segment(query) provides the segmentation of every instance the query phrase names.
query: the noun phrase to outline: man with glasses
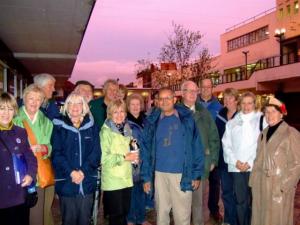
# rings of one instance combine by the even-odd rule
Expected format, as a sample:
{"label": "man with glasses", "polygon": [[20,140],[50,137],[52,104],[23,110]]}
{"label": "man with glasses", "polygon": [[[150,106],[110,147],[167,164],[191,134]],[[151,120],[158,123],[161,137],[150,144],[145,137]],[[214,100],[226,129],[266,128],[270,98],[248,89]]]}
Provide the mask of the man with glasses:
{"label": "man with glasses", "polygon": [[[216,167],[210,172],[209,177],[209,193],[208,206],[210,213],[210,217],[217,221],[218,222],[222,222],[223,218],[219,211],[219,206],[218,204],[220,196],[220,179],[217,167]],[[201,80],[200,87],[200,96],[199,100],[202,105],[203,106],[210,112],[215,122],[216,117],[219,112],[223,107],[220,103],[217,98],[213,96],[213,83],[211,79],[206,78],[206,79]]]}
{"label": "man with glasses", "polygon": [[205,185],[202,183],[208,178],[209,174],[214,168],[218,163],[218,157],[220,142],[216,125],[213,119],[208,110],[201,105],[197,100],[197,96],[199,92],[198,86],[192,81],[186,81],[181,85],[182,99],[182,103],[193,112],[193,116],[200,134],[202,143],[204,148],[205,160],[205,170],[203,176],[201,177],[201,181],[199,188],[193,192],[192,199],[192,219],[193,225],[204,225],[202,202],[203,190]]}
{"label": "man with glasses", "polygon": [[186,107],[179,105],[175,105],[175,99],[173,91],[167,88],[163,88],[159,91],[158,98],[158,102],[159,108],[156,109],[147,117],[143,134],[141,154],[142,161],[141,170],[141,176],[144,182],[144,192],[149,193],[151,189],[151,184],[154,179],[155,197],[157,216],[157,225],[166,225],[170,224],[170,219],[169,214],[172,208],[175,224],[186,225],[190,225],[192,195],[192,191],[197,189],[200,183],[200,179],[203,174],[204,166],[204,155],[201,140],[191,112]]}

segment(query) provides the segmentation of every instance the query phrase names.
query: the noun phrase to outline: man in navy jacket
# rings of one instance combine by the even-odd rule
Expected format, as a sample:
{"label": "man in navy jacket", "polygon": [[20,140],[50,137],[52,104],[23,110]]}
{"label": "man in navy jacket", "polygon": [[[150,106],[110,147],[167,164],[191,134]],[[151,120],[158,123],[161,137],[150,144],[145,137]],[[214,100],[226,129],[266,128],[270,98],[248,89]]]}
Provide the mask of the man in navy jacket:
{"label": "man in navy jacket", "polygon": [[154,179],[156,209],[157,209],[157,225],[168,224],[170,220],[169,215],[171,208],[172,210],[175,224],[186,225],[190,225],[192,195],[192,191],[198,188],[200,183],[200,179],[204,170],[204,156],[202,143],[194,120],[191,112],[186,107],[178,105],[174,106],[175,100],[173,91],[167,88],[162,88],[159,92],[158,98],[159,104],[159,108],[155,109],[146,119],[145,125],[142,137],[141,156],[142,161],[141,168],[141,177],[144,182],[144,190],[147,194],[151,189],[151,183]]}

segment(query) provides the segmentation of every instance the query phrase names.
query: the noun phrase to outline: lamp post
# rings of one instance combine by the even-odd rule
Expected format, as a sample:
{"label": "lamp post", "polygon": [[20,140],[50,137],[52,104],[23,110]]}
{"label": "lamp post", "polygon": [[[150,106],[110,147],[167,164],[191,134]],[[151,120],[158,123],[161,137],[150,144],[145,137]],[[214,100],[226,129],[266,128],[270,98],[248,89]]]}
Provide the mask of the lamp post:
{"label": "lamp post", "polygon": [[170,89],[170,81],[172,73],[171,72],[167,72],[168,82],[168,86]]}
{"label": "lamp post", "polygon": [[249,51],[248,50],[246,51],[242,51],[243,55],[244,53],[245,59],[245,77],[247,80],[248,76],[247,68],[248,60],[248,55]]}
{"label": "lamp post", "polygon": [[274,37],[276,37],[278,42],[279,42],[280,48],[280,65],[284,64],[283,63],[283,51],[282,42],[284,39],[284,35],[286,31],[286,29],[284,28],[279,28],[281,29],[277,29],[276,28]]}

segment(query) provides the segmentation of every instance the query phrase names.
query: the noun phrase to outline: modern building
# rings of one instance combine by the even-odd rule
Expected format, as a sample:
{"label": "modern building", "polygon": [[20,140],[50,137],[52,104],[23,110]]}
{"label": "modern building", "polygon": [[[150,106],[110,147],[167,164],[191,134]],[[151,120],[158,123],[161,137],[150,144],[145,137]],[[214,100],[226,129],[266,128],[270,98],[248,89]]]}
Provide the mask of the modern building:
{"label": "modern building", "polygon": [[41,73],[48,73],[54,75],[57,80],[57,89],[62,89],[62,85],[71,75],[83,37],[89,21],[95,2],[95,0],[89,0],[85,1],[79,0],[62,0],[58,1],[50,0],[45,1],[29,0],[16,0],[12,1],[8,0],[1,0],[0,6],[0,91],[8,91],[12,93],[17,97],[22,96],[22,90],[27,84],[31,83],[34,75]]}
{"label": "modern building", "polygon": [[296,126],[300,126],[300,122],[299,118],[300,108],[296,106],[300,98],[300,23],[299,0],[276,0],[276,7],[227,29],[225,33],[221,35],[220,41],[221,45],[221,53],[218,57],[215,69],[219,71],[219,75],[214,77],[216,87],[214,92],[221,93],[225,88],[232,87],[241,90],[249,90],[262,95],[274,94],[282,100],[286,102],[289,113],[288,120]]}

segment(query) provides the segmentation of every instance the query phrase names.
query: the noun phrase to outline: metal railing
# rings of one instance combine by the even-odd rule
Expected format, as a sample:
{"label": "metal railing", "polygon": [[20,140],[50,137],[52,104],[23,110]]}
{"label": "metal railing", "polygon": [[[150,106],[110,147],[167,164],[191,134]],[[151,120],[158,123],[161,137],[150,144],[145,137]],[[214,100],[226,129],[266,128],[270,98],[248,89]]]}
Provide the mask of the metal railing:
{"label": "metal railing", "polygon": [[235,82],[239,81],[248,80],[252,75],[255,71],[257,71],[272,68],[281,66],[295,63],[300,62],[300,58],[297,54],[296,52],[290,52],[292,53],[285,54],[280,57],[281,56],[275,56],[262,59],[258,60],[255,65],[255,66],[248,70],[244,69],[247,67],[243,66],[239,67],[239,71],[238,69],[237,72],[231,73],[227,73],[220,76],[216,81],[215,85],[221,84]]}
{"label": "metal railing", "polygon": [[260,13],[253,17],[247,19],[241,22],[230,27],[225,29],[225,32],[228,32],[237,28],[253,21],[257,20],[257,19],[262,17],[275,11],[276,11],[276,7],[274,7],[272,8],[267,10],[261,13]]}

